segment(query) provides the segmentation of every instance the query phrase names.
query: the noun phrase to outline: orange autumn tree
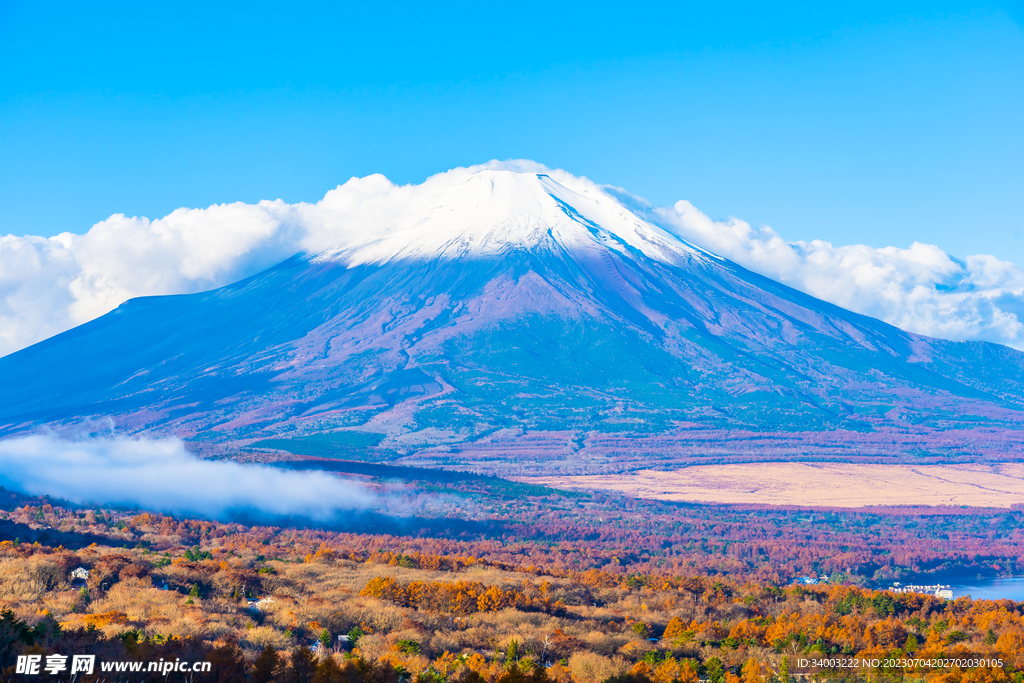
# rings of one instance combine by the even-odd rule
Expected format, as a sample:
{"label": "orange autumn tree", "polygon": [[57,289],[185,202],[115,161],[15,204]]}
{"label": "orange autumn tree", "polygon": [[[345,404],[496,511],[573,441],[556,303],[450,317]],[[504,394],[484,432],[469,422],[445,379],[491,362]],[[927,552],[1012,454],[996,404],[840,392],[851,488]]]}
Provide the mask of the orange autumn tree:
{"label": "orange autumn tree", "polygon": [[666,640],[674,640],[683,636],[686,630],[686,627],[683,621],[677,616],[674,616],[667,624],[662,637]]}

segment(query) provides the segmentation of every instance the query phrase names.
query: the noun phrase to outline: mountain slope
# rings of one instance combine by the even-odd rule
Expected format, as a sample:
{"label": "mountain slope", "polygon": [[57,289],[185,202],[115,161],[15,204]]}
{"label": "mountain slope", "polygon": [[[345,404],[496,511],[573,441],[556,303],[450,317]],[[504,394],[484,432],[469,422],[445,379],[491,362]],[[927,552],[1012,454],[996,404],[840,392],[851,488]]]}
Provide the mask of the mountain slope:
{"label": "mountain slope", "polygon": [[319,254],[297,257],[232,286],[201,294],[135,299],[94,321],[0,360],[0,434],[16,434],[44,425],[93,429],[111,420],[121,430],[182,435],[202,452],[324,455],[463,467],[500,472],[604,472],[645,464],[794,458],[935,460],[1014,459],[1024,441],[1024,354],[994,344],[945,342],[914,335],[809,297],[694,247],[642,219],[597,186],[577,179],[503,171],[479,171],[413,187],[406,202],[361,209],[377,217],[375,230],[355,222],[339,224]]}

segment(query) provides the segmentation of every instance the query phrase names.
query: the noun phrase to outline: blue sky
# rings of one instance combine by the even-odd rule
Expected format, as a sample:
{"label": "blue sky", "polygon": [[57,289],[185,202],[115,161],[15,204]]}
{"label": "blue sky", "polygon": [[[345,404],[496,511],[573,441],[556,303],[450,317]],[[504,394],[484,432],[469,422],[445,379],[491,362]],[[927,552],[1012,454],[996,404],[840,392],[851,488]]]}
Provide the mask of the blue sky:
{"label": "blue sky", "polygon": [[904,246],[916,240],[934,243],[957,257],[986,252],[1024,266],[1024,10],[1020,2],[985,5],[818,3],[769,9],[763,3],[681,4],[446,3],[441,9],[422,3],[301,5],[177,3],[29,3],[0,0],[0,234],[80,233],[114,212],[159,217],[178,207],[267,198],[314,201],[350,176],[381,172],[396,182],[418,182],[439,171],[496,158],[529,158],[641,194],[660,205],[685,198],[713,217],[735,216],[774,227],[784,238]]}

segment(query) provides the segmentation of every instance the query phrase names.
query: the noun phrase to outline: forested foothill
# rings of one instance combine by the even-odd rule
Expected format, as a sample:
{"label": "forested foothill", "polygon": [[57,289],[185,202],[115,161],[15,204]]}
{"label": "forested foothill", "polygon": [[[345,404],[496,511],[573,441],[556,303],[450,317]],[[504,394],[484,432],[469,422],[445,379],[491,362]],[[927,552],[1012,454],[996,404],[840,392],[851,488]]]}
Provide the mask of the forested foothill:
{"label": "forested foothill", "polygon": [[[844,510],[665,504],[606,494],[570,493],[483,477],[459,481],[373,482],[383,490],[438,496],[429,509],[404,517],[360,516],[325,525],[297,520],[262,523],[190,519],[136,510],[95,509],[0,491],[0,658],[6,671],[19,653],[93,653],[108,660],[205,659],[215,663],[209,681],[318,681],[563,683],[798,680],[801,658],[970,655],[1001,659],[1003,667],[862,671],[874,680],[1024,681],[1024,604],[1007,601],[942,600],[931,595],[885,593],[889,581],[1011,575],[1024,565],[1020,510],[925,508]],[[829,576],[826,584],[800,587],[791,581],[799,575]],[[87,579],[72,580],[77,568],[89,570]]]}

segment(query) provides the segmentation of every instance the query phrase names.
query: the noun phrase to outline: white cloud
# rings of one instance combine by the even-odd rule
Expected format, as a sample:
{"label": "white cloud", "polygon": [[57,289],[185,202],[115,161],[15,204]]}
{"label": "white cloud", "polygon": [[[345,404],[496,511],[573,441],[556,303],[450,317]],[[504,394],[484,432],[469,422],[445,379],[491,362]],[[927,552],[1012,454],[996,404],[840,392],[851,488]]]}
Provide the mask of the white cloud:
{"label": "white cloud", "polygon": [[678,236],[766,276],[839,306],[883,320],[903,329],[935,337],[956,340],[988,340],[1024,349],[1024,326],[1014,311],[1024,310],[1024,269],[987,255],[970,256],[961,263],[933,245],[916,242],[907,248],[855,245],[835,247],[827,241],[786,242],[768,226],[756,228],[737,218],[715,222],[685,200],[669,208],[649,209],[647,217]]}
{"label": "white cloud", "polygon": [[74,254],[55,241],[37,237],[0,236],[0,355],[23,347],[71,327],[66,315],[74,300],[69,288],[77,267]]}
{"label": "white cloud", "polygon": [[[181,208],[157,220],[115,215],[79,235],[65,233],[53,238],[0,236],[0,356],[104,314],[130,297],[202,291],[224,285],[253,274],[299,252],[316,253],[337,247],[368,244],[385,238],[394,241],[406,238],[391,229],[399,224],[415,229],[420,211],[443,216],[436,190],[485,168],[547,173],[600,192],[597,185],[528,161],[513,161],[455,170],[431,178],[419,186],[396,186],[381,175],[350,179],[315,204],[263,201],[253,205],[234,203],[199,209]],[[972,256],[960,263],[934,246],[916,243],[907,249],[859,245],[835,247],[826,242],[787,242],[768,227],[755,228],[740,220],[714,221],[683,200],[671,208],[653,209],[632,197],[630,209],[687,240],[746,267],[838,305],[879,318],[907,330],[950,339],[987,339],[1024,349],[1024,327],[1015,312],[1024,313],[1024,271],[990,256]],[[631,199],[619,191],[609,189],[618,199]]]}
{"label": "white cloud", "polygon": [[68,441],[47,434],[0,440],[0,485],[34,495],[46,494],[76,502],[138,507],[165,512],[219,517],[230,511],[256,511],[276,515],[298,515],[322,520],[331,518],[340,511],[366,508],[377,503],[375,496],[359,483],[342,480],[322,472],[292,472],[264,466],[239,464],[234,462],[201,460],[187,452],[181,442],[174,438],[155,440],[115,437]]}
{"label": "white cloud", "polygon": [[194,292],[221,286],[255,273],[300,251],[294,228],[283,221],[291,208],[283,202],[263,202],[253,206],[240,203],[212,206],[206,209],[178,209],[158,221],[117,214],[95,225],[84,235],[65,233],[52,238],[0,236],[0,355],[7,354],[108,312],[131,297]]}
{"label": "white cloud", "polygon": [[74,301],[69,313],[74,322],[91,319],[112,309],[128,298],[141,295],[192,292],[219,286],[252,274],[283,260],[298,251],[297,234],[281,219],[287,216],[289,206],[279,200],[250,205],[240,203],[212,206],[206,209],[178,209],[161,219],[129,218],[119,214],[95,225],[84,235],[63,234],[55,238],[74,254],[78,270],[68,286]]}

